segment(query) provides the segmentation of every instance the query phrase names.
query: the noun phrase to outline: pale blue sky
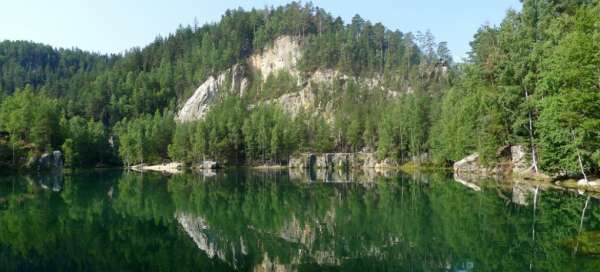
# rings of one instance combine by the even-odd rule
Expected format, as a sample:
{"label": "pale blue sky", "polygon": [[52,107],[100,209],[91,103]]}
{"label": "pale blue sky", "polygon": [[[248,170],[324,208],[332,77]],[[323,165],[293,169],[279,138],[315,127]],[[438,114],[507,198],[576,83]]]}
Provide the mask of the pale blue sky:
{"label": "pale blue sky", "polygon": [[[135,46],[143,46],[151,42],[158,34],[165,36],[174,31],[180,24],[184,25],[193,24],[195,17],[200,24],[217,21],[226,9],[240,7],[247,9],[254,7],[276,6],[290,1],[242,0],[172,0],[166,1],[114,0],[3,0],[0,6],[0,40],[27,40],[49,44],[56,47],[77,47],[85,50],[106,53],[118,53]],[[469,49],[469,42],[478,28],[485,23],[498,24],[509,8],[520,9],[519,0],[384,0],[350,1],[336,0],[322,1],[314,0],[313,5],[324,8],[335,16],[341,16],[347,23],[354,14],[360,14],[363,18],[372,22],[381,22],[389,28],[413,32],[431,30],[438,41],[447,41],[456,60],[462,58]]]}

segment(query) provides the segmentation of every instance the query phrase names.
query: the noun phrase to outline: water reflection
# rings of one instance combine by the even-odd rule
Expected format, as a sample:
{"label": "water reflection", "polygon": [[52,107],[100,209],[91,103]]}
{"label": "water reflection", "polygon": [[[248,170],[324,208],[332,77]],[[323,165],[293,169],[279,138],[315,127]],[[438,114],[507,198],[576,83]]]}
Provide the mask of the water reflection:
{"label": "water reflection", "polygon": [[594,271],[600,264],[600,210],[597,199],[570,192],[518,183],[507,186],[492,182],[469,181],[481,190],[475,191],[443,173],[412,175],[397,173],[322,173],[236,170],[167,176],[152,173],[90,172],[67,174],[60,178],[12,177],[0,179],[0,261],[6,270],[185,270],[300,271],[325,269],[359,271],[387,270],[516,271],[528,270],[563,271]]}

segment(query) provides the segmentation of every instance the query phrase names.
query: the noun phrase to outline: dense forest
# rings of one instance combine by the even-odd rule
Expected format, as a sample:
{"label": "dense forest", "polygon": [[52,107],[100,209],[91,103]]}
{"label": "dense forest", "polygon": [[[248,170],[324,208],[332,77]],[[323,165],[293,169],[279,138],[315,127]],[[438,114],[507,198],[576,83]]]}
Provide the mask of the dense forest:
{"label": "dense forest", "polygon": [[[431,33],[403,33],[355,16],[348,23],[313,5],[294,2],[285,6],[246,11],[241,9],[227,11],[218,23],[182,27],[167,37],[159,37],[145,48],[135,48],[118,55],[98,55],[75,49],[55,49],[45,45],[20,41],[0,42],[0,165],[4,168],[22,167],[33,157],[51,150],[62,149],[67,164],[74,167],[131,164],[172,160],[194,163],[208,158],[227,163],[280,163],[296,152],[377,152],[378,156],[403,162],[424,159],[439,166],[446,166],[473,152],[479,152],[486,164],[498,160],[498,148],[510,145],[521,145],[527,148],[533,170],[566,175],[586,175],[600,172],[600,2],[592,0],[525,0],[520,11],[509,10],[499,26],[484,25],[475,33],[470,54],[463,63],[454,64],[445,42],[436,42]],[[179,124],[173,119],[176,112],[202,81],[244,61],[252,54],[260,51],[283,34],[302,40],[303,52],[299,67],[304,76],[321,69],[332,69],[355,78],[378,79],[383,83],[375,87],[361,84],[333,82],[333,91],[317,91],[318,100],[335,104],[332,119],[309,111],[292,116],[279,106],[256,102],[297,90],[296,79],[285,73],[262,80],[252,80],[250,90],[243,97],[225,96],[201,121]],[[404,91],[390,100],[384,92],[386,88]]]}

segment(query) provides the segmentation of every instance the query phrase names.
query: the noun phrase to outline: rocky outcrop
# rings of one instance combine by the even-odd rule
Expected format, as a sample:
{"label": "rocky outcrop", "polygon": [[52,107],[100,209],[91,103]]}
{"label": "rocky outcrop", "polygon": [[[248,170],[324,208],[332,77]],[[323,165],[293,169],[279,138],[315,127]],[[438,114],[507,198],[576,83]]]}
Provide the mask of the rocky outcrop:
{"label": "rocky outcrop", "polygon": [[455,176],[458,176],[463,178],[470,177],[503,177],[508,176],[514,173],[522,173],[528,170],[528,164],[523,147],[518,145],[513,146],[507,146],[499,149],[497,153],[501,158],[499,162],[495,164],[487,166],[482,164],[478,153],[474,153],[454,163],[453,168]]}
{"label": "rocky outcrop", "polygon": [[[184,104],[176,116],[176,120],[182,122],[187,122],[202,119],[212,105],[215,104],[222,95],[226,94],[243,96],[249,84],[248,75],[245,66],[241,64],[236,64],[231,68],[223,72],[216,77],[211,76],[197,88],[193,94]],[[247,62],[252,73],[261,74],[264,81],[272,73],[282,70],[289,72],[293,76],[298,77],[299,73],[296,67],[301,55],[300,40],[287,36],[282,36],[274,41],[271,46],[249,57]],[[281,98],[282,104],[305,105],[309,103],[313,100],[308,93],[301,93]],[[300,110],[301,106],[295,106],[294,113]]]}
{"label": "rocky outcrop", "polygon": [[398,166],[398,164],[389,160],[378,160],[375,153],[361,152],[356,153],[325,153],[321,154],[305,153],[290,156],[288,165],[290,168],[307,169],[311,168],[318,169],[336,169],[340,170],[357,169],[370,169],[393,168]]}
{"label": "rocky outcrop", "polygon": [[38,170],[49,171],[59,170],[63,168],[63,157],[62,152],[57,150],[50,153],[45,153],[40,156],[37,160],[33,160],[35,161],[35,166],[36,166]]}
{"label": "rocky outcrop", "polygon": [[310,87],[304,87],[301,91],[285,94],[277,98],[265,102],[268,104],[273,104],[278,105],[287,113],[293,116],[295,116],[302,111],[307,111],[312,108],[315,104],[316,98]]}
{"label": "rocky outcrop", "polygon": [[480,161],[479,155],[478,153],[474,153],[454,163],[453,167],[455,175],[462,176],[467,176],[471,175],[478,176],[493,176],[501,174],[501,168],[497,166],[493,166],[489,167],[482,165]]}
{"label": "rocky outcrop", "polygon": [[528,171],[530,168],[529,163],[526,157],[526,152],[523,147],[524,146],[519,145],[515,145],[510,147],[511,157],[512,167],[512,171],[516,173],[522,173]]}
{"label": "rocky outcrop", "polygon": [[198,168],[203,169],[209,170],[210,169],[217,169],[219,168],[219,164],[215,161],[209,160],[204,160],[199,166],[198,164]]}
{"label": "rocky outcrop", "polygon": [[245,70],[242,65],[236,65],[222,73],[217,77],[210,76],[203,84],[198,87],[194,93],[185,103],[176,116],[176,120],[182,122],[187,122],[202,119],[209,109],[211,105],[215,104],[221,95],[221,91],[225,90],[237,95],[242,95],[248,86],[248,81],[245,75]]}
{"label": "rocky outcrop", "polygon": [[172,174],[176,174],[181,173],[182,164],[177,162],[172,162],[170,163],[166,163],[153,165],[141,164],[135,165],[131,167],[132,170],[141,172],[148,171],[152,171]]}
{"label": "rocky outcrop", "polygon": [[348,153],[325,153],[317,157],[316,163],[316,167],[322,169],[328,168],[343,169],[348,169],[350,165],[349,158],[351,155]]}
{"label": "rocky outcrop", "polygon": [[311,153],[304,153],[300,154],[297,154],[289,157],[288,164],[289,168],[302,169],[307,169],[312,168],[315,166],[316,162],[316,155]]}
{"label": "rocky outcrop", "polygon": [[249,58],[248,62],[253,72],[262,74],[263,80],[266,80],[269,75],[280,70],[285,70],[294,76],[298,76],[297,64],[302,54],[300,40],[290,36],[281,36],[274,41],[272,45],[266,48],[260,52],[253,55]]}
{"label": "rocky outcrop", "polygon": [[226,256],[226,252],[219,245],[217,240],[210,235],[209,231],[209,227],[205,220],[201,217],[197,217],[188,215],[182,213],[175,216],[180,225],[182,226],[185,231],[192,239],[200,250],[201,250],[210,258],[217,257],[223,261],[227,261]]}
{"label": "rocky outcrop", "polygon": [[[259,74],[263,80],[252,84],[263,84],[269,76],[280,71],[285,71],[297,80],[298,91],[287,93],[275,98],[258,102],[278,105],[288,113],[294,116],[303,111],[321,115],[329,122],[333,121],[336,102],[334,98],[327,101],[318,101],[316,92],[333,92],[339,88],[334,87],[340,83],[344,86],[351,82],[357,84],[363,88],[378,90],[391,99],[399,97],[403,93],[411,92],[411,87],[405,84],[398,87],[398,89],[390,90],[383,86],[383,78],[379,76],[368,78],[359,78],[346,75],[337,70],[329,69],[320,69],[308,74],[302,74],[297,67],[298,63],[302,56],[302,39],[289,36],[280,36],[270,45],[252,55],[246,60],[238,64],[216,76],[211,76],[197,88],[193,94],[184,104],[175,119],[180,122],[186,122],[202,119],[213,104],[217,103],[223,95],[236,95],[243,96],[249,85],[249,79]],[[260,86],[256,88],[260,91]]]}

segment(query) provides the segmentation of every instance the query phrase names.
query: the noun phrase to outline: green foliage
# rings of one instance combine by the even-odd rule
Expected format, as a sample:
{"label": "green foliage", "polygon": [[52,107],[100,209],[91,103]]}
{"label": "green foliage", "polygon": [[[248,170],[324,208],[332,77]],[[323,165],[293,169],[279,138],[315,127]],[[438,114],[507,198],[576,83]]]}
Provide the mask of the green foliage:
{"label": "green foliage", "polygon": [[243,132],[247,158],[252,161],[286,161],[288,157],[296,148],[296,140],[294,127],[290,126],[292,119],[280,109],[274,106],[265,105],[254,108],[247,119],[245,119],[243,127]]}
{"label": "green foliage", "polygon": [[173,136],[172,143],[168,147],[168,154],[170,158],[177,161],[188,162],[193,161],[193,155],[195,150],[193,149],[191,140],[192,138],[192,133],[194,132],[194,128],[193,124],[183,123],[185,124],[177,124]]}
{"label": "green foliage", "polygon": [[497,149],[507,141],[506,126],[503,125],[499,116],[502,111],[500,93],[496,90],[481,83],[480,79],[472,66],[464,66],[464,75],[459,83],[445,93],[441,105],[441,112],[440,119],[434,124],[430,138],[430,145],[432,146],[433,160],[441,164],[458,160],[475,151],[481,155],[484,163],[495,161]]}
{"label": "green foliage", "polygon": [[600,168],[598,149],[600,145],[599,82],[600,60],[597,53],[600,49],[597,41],[600,36],[600,4],[596,1],[572,1],[568,2],[548,1],[523,1],[522,12],[510,11],[499,27],[483,26],[475,36],[469,60],[461,69],[460,81],[443,96],[439,121],[434,124],[430,142],[434,159],[441,163],[454,161],[471,152],[478,151],[487,162],[497,160],[497,149],[508,144],[528,146],[531,160],[538,159],[541,170],[553,173],[573,175],[584,172],[598,172]]}
{"label": "green foliage", "polygon": [[577,9],[574,16],[564,18],[553,25],[552,33],[563,32],[569,33],[560,39],[559,43],[549,50],[552,57],[545,60],[539,91],[544,93],[545,97],[539,101],[540,110],[538,135],[543,149],[540,160],[542,167],[553,172],[566,173],[578,173],[582,171],[578,159],[582,160],[583,171],[600,171],[600,165],[600,56],[600,46],[597,41],[600,37],[600,3],[593,7],[585,6]]}
{"label": "green foliage", "polygon": [[[278,98],[283,95],[287,93],[291,93],[299,91],[299,87],[297,83],[298,79],[286,71],[277,71],[279,72],[272,73],[268,76],[263,84],[258,83],[253,85],[260,89],[252,90],[252,88],[246,96],[257,102],[269,99],[273,99]],[[262,80],[259,76],[255,81],[259,82]]]}
{"label": "green foliage", "polygon": [[67,120],[63,118],[61,121],[61,126],[63,129],[63,133],[65,140],[61,147],[63,151],[66,165],[74,167],[79,166],[92,166],[97,163],[102,163],[109,162],[113,159],[111,149],[109,143],[108,135],[101,123],[91,120],[87,121],[77,116]]}
{"label": "green foliage", "polygon": [[169,154],[172,159],[181,160],[189,162],[196,162],[206,159],[215,159],[223,163],[235,164],[245,162],[277,162],[286,161],[288,157],[293,151],[297,150],[302,131],[300,125],[287,114],[277,107],[266,105],[258,105],[249,110],[246,103],[237,97],[228,97],[223,101],[211,108],[203,120],[192,123],[177,124],[172,143],[169,147]]}
{"label": "green foliage", "polygon": [[59,108],[57,100],[49,98],[43,95],[34,94],[30,86],[26,86],[24,90],[18,90],[12,95],[6,98],[2,103],[0,107],[0,130],[9,132],[12,142],[33,143],[37,149],[44,150],[59,145],[61,141],[60,137],[59,120]]}
{"label": "green foliage", "polygon": [[90,53],[75,49],[70,50],[64,49],[57,50],[47,45],[23,41],[5,41],[0,42],[0,90],[2,95],[10,95],[18,89],[22,89],[29,85],[34,89],[42,89],[49,95],[55,96],[70,95],[77,95],[88,81],[111,65],[119,57],[113,56],[106,56]]}
{"label": "green foliage", "polygon": [[118,152],[123,162],[128,165],[137,163],[154,162],[159,162],[168,157],[168,146],[172,139],[175,128],[174,116],[170,113],[161,114],[157,112],[153,115],[143,115],[137,118],[129,120],[126,118],[116,124],[114,130],[118,140]]}
{"label": "green foliage", "polygon": [[[145,48],[134,48],[118,56],[99,55],[77,50],[54,49],[41,44],[5,41],[0,43],[0,129],[10,136],[2,141],[2,149],[15,151],[11,159],[56,148],[64,150],[68,164],[75,166],[111,162],[117,151],[123,163],[158,162],[168,158],[180,161],[197,162],[207,157],[228,163],[285,161],[289,154],[302,151],[331,152],[377,151],[380,157],[406,161],[427,154],[438,164],[449,164],[473,152],[478,152],[485,163],[496,162],[499,148],[509,145],[524,145],[543,171],[567,174],[582,172],[600,173],[599,59],[600,5],[597,1],[541,1],[525,0],[521,11],[510,10],[499,26],[483,26],[476,32],[466,64],[454,66],[446,42],[436,42],[431,32],[413,34],[390,30],[378,23],[373,24],[357,15],[348,24],[311,4],[291,3],[281,7],[246,11],[239,9],[227,11],[218,23],[181,27],[168,37],[159,37]],[[244,64],[247,57],[263,49],[281,35],[289,35],[301,42],[304,52],[299,64],[300,79],[285,71],[271,74],[263,80],[260,74],[252,74],[251,86],[242,99],[223,93],[202,121],[175,125],[172,114],[200,83],[235,64]],[[284,111],[265,102],[305,88],[309,85],[314,92],[315,106],[293,118]],[[316,71],[332,71],[344,77],[329,84],[307,81],[307,76]],[[115,135],[114,146],[108,141]]]}

